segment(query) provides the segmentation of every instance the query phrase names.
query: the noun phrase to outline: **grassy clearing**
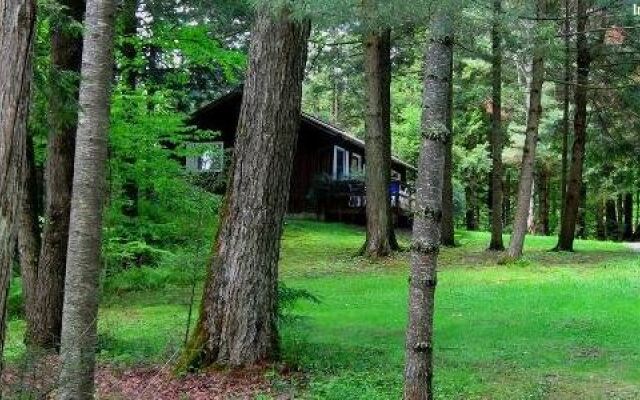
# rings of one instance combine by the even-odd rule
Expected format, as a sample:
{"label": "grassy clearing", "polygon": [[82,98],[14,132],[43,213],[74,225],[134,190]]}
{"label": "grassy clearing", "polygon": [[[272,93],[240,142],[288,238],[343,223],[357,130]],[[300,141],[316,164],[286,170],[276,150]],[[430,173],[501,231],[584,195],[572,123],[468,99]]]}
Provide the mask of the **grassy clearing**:
{"label": "grassy clearing", "polygon": [[[635,339],[640,321],[640,256],[631,253],[620,244],[578,241],[575,254],[549,252],[555,243],[553,238],[529,237],[525,246],[526,257],[520,262],[504,266],[496,265],[500,255],[484,251],[488,234],[464,232],[458,236],[459,247],[443,250],[437,301],[436,326],[436,391],[441,399],[640,399],[640,345]],[[353,256],[363,240],[363,232],[357,228],[336,224],[324,224],[302,221],[289,221],[283,241],[281,274],[288,287],[307,289],[320,298],[321,304],[299,303],[294,311],[300,318],[282,329],[284,359],[304,372],[303,397],[323,399],[396,399],[401,393],[407,294],[407,270],[406,253],[381,263],[375,263]],[[165,363],[177,353],[184,337],[190,288],[178,285],[168,285],[141,292],[110,295],[101,310],[100,333],[100,359],[126,365],[144,363]],[[23,323],[14,320],[10,323],[9,360],[16,360],[23,350],[19,340]],[[406,234],[400,240],[407,243]]]}

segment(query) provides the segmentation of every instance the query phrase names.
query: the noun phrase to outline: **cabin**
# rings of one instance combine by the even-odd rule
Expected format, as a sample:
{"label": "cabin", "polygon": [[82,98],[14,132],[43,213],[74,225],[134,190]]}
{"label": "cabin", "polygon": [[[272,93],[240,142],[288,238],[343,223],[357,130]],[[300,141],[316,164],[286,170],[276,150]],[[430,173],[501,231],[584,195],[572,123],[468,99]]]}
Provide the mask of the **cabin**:
{"label": "cabin", "polygon": [[[315,214],[319,219],[360,223],[364,223],[366,200],[366,192],[363,181],[366,164],[364,141],[342,130],[308,114],[302,113],[292,174],[288,210],[288,214]],[[212,148],[201,155],[186,158],[186,168],[193,172],[221,172],[225,164],[223,157],[230,157],[230,150],[234,147],[236,126],[238,122],[243,90],[239,88],[202,107],[192,115],[192,124],[200,129],[220,132],[213,141],[207,144]],[[391,169],[392,181],[390,189],[390,200],[397,224],[406,225],[410,223],[410,198],[408,186],[409,178],[415,175],[415,167],[393,156]]]}

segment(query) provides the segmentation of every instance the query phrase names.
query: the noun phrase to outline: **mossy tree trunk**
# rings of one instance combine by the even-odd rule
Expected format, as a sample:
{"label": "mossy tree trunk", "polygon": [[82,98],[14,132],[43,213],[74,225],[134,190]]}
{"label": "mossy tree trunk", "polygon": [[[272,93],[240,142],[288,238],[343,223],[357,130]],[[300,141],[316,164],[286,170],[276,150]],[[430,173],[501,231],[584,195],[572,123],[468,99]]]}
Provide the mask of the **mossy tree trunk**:
{"label": "mossy tree trunk", "polygon": [[239,367],[272,361],[278,357],[277,296],[279,247],[300,120],[303,75],[307,52],[307,42],[310,28],[308,23],[294,20],[286,9],[276,10],[261,8],[257,14],[253,29],[249,54],[249,64],[237,130],[231,178],[226,194],[221,219],[202,299],[199,321],[187,347],[180,366],[184,368],[214,365]]}

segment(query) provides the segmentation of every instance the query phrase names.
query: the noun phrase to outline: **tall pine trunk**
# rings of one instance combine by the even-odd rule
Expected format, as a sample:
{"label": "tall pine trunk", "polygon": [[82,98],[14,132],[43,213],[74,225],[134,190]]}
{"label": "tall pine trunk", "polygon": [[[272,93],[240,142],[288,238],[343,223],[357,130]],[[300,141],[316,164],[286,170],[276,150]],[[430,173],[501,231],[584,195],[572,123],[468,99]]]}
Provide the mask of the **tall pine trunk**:
{"label": "tall pine trunk", "polygon": [[502,21],[502,0],[493,0],[493,8],[492,45],[492,114],[491,118],[492,122],[490,139],[492,164],[491,179],[491,238],[489,250],[500,251],[504,251],[504,245],[502,235],[503,228],[502,221],[503,196],[502,179],[502,152],[503,148],[502,115]]}
{"label": "tall pine trunk", "polygon": [[618,227],[616,209],[616,204],[614,199],[608,198],[605,203],[605,219],[606,235],[607,239],[612,240],[616,240],[618,236]]}
{"label": "tall pine trunk", "polygon": [[406,356],[404,394],[405,400],[416,400],[433,399],[433,322],[435,293],[437,281],[436,270],[441,239],[442,195],[445,155],[445,145],[451,133],[447,126],[447,115],[451,112],[450,89],[450,82],[452,78],[451,60],[453,55],[453,22],[449,10],[438,8],[432,17],[431,34],[426,50],[425,58],[422,127],[422,139],[416,187],[416,209],[411,250],[411,265],[409,289],[409,320],[406,336]]}
{"label": "tall pine trunk", "polygon": [[23,187],[23,174],[26,146],[26,126],[29,102],[31,75],[31,58],[35,29],[36,5],[33,0],[0,0],[0,48],[3,52],[0,58],[0,377],[2,373],[6,325],[8,292],[17,235],[17,221]]}
{"label": "tall pine trunk", "polygon": [[72,200],[66,270],[64,304],[61,341],[61,369],[59,381],[59,399],[64,400],[74,400],[93,399],[96,341],[97,343],[98,290],[101,264],[102,211],[106,186],[106,169],[112,72],[114,61],[113,55],[115,4],[114,0],[88,0],[85,22],[85,35],[83,43],[82,66],[79,96],[78,127],[76,141]]}
{"label": "tall pine trunk", "polygon": [[[513,224],[513,230],[508,251],[509,256],[513,258],[521,258],[527,229],[527,224],[531,207],[531,201],[534,173],[534,168],[538,136],[539,123],[542,110],[541,106],[542,88],[544,76],[544,60],[545,48],[540,36],[541,32],[537,32],[534,46],[531,73],[531,81],[529,91],[528,112],[526,134],[520,173],[516,212]],[[537,18],[543,18],[545,10],[545,0],[536,0]],[[542,24],[539,20],[536,24]]]}
{"label": "tall pine trunk", "polygon": [[569,115],[570,109],[570,83],[572,78],[571,71],[571,41],[570,30],[571,26],[570,21],[570,0],[565,0],[564,5],[565,10],[564,31],[563,29],[565,50],[564,59],[564,76],[565,82],[563,86],[563,105],[562,128],[562,144],[561,167],[560,194],[561,192],[561,214],[560,218],[562,219],[562,208],[565,202],[566,196],[567,182],[568,146],[570,131]]}
{"label": "tall pine trunk", "polygon": [[274,360],[278,356],[277,299],[279,244],[288,197],[291,173],[300,120],[302,86],[310,24],[294,20],[288,11],[283,9],[277,11],[261,8],[254,23],[249,54],[249,64],[238,125],[231,178],[226,194],[212,260],[205,285],[198,324],[183,356],[181,367],[200,367],[214,364],[236,367]]}
{"label": "tall pine trunk", "polygon": [[[451,104],[448,108],[447,119],[447,128],[450,133],[445,144],[445,156],[443,177],[442,210],[441,244],[445,246],[452,247],[456,246],[455,239],[455,227],[453,181],[453,125],[453,79],[451,79],[449,85],[449,100]],[[453,57],[451,57],[451,68],[453,72]]]}
{"label": "tall pine trunk", "polygon": [[[51,130],[48,139],[45,173],[45,192],[44,221],[41,247],[37,272],[35,275],[37,292],[32,314],[28,315],[27,321],[26,342],[33,347],[45,349],[58,349],[60,344],[60,334],[62,323],[62,311],[64,294],[65,266],[69,233],[69,225],[72,185],[73,181],[75,141],[77,125],[77,111],[74,106],[77,102],[77,76],[80,72],[82,52],[82,37],[72,32],[64,18],[59,18],[57,24],[53,27],[51,41],[51,57],[54,74],[58,76],[57,82],[74,82],[70,87],[60,87],[56,90],[63,96],[51,96],[49,103]],[[66,0],[61,2],[66,17],[81,22],[85,7],[84,0]]]}
{"label": "tall pine trunk", "polygon": [[596,238],[599,240],[606,240],[605,214],[605,205],[603,199],[598,199],[596,206]]}
{"label": "tall pine trunk", "polygon": [[587,87],[589,80],[589,73],[591,58],[586,32],[588,19],[587,11],[588,9],[587,0],[577,0],[577,32],[576,36],[577,54],[576,86],[574,100],[575,104],[574,119],[574,139],[572,149],[571,165],[569,171],[565,200],[563,208],[560,231],[556,250],[565,251],[573,251],[573,245],[581,198],[582,182],[586,140],[587,120]]}
{"label": "tall pine trunk", "polygon": [[366,108],[365,123],[365,148],[366,170],[365,180],[367,201],[366,206],[366,239],[362,249],[363,254],[372,257],[385,257],[398,248],[393,228],[393,222],[389,194],[389,186],[391,178],[391,127],[390,123],[391,57],[391,42],[389,29],[384,29],[380,31],[369,31],[364,35]]}
{"label": "tall pine trunk", "polygon": [[550,235],[550,227],[549,223],[550,205],[549,183],[550,177],[550,173],[544,165],[540,167],[538,174],[538,205],[539,203],[538,212],[538,222],[536,226],[536,232],[546,236]]}

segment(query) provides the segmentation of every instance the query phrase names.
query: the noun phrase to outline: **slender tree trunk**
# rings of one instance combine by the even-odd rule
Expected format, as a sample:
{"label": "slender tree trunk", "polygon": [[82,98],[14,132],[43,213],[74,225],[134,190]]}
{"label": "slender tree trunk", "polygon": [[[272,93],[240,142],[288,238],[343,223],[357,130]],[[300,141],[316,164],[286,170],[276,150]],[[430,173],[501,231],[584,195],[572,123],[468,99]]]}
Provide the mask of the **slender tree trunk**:
{"label": "slender tree trunk", "polygon": [[503,194],[502,181],[503,170],[502,163],[503,140],[502,123],[502,21],[502,0],[493,0],[493,7],[492,46],[492,111],[491,122],[492,122],[490,139],[492,163],[491,180],[491,239],[488,250],[501,251],[505,250],[502,235],[503,228],[502,221]]}
{"label": "slender tree trunk", "polygon": [[631,240],[633,236],[633,223],[634,207],[633,209],[634,201],[632,192],[627,192],[624,196],[624,231],[623,240]]}
{"label": "slender tree trunk", "polygon": [[615,200],[611,199],[607,199],[605,204],[606,216],[606,225],[605,223],[606,229],[606,233],[607,239],[614,240],[618,237],[617,226],[617,222],[616,207]]}
{"label": "slender tree trunk", "polygon": [[572,149],[571,165],[569,171],[566,196],[563,208],[560,232],[556,249],[562,251],[573,251],[573,243],[575,236],[576,224],[579,211],[586,140],[587,116],[587,87],[589,80],[589,72],[591,57],[586,32],[588,18],[587,13],[587,0],[577,0],[577,33],[576,37],[577,47],[577,84],[575,89],[574,138]]}
{"label": "slender tree trunk", "polygon": [[[121,75],[129,90],[134,91],[137,85],[138,72],[135,65],[137,54],[136,47],[132,42],[137,36],[138,19],[137,15],[138,5],[138,0],[123,0],[122,5],[121,18],[122,34],[126,40],[122,47],[122,53],[127,61],[126,68]],[[134,166],[136,161],[134,157],[130,156],[126,156],[122,158],[126,165],[125,171],[126,175],[122,190],[125,201],[122,210],[123,215],[132,218],[136,218],[139,213],[139,188],[136,179]]]}
{"label": "slender tree trunk", "polygon": [[[563,106],[562,129],[562,152],[561,175],[560,191],[561,195],[561,204],[564,205],[566,196],[568,156],[568,144],[570,132],[569,114],[570,110],[570,83],[572,79],[571,70],[571,51],[570,20],[570,0],[565,0],[564,8],[565,8],[564,32],[565,52],[564,63],[565,83],[563,86]],[[562,219],[562,208],[560,218]]]}
{"label": "slender tree trunk", "polygon": [[79,95],[79,113],[76,143],[68,250],[66,269],[65,290],[61,342],[61,369],[59,383],[59,399],[64,400],[94,399],[94,377],[97,334],[98,291],[101,262],[102,212],[106,186],[106,168],[110,107],[110,93],[113,63],[115,4],[114,0],[88,0],[85,22],[85,35],[83,43],[82,68]]}
{"label": "slender tree trunk", "polygon": [[546,236],[550,235],[549,216],[550,206],[549,197],[549,172],[543,167],[539,170],[538,179],[538,219],[537,232]]}
{"label": "slender tree trunk", "polygon": [[[41,241],[38,219],[38,213],[39,195],[37,177],[32,136],[28,134],[25,150],[25,155],[23,175],[25,186],[20,207],[18,240],[25,312],[26,319],[28,325],[36,321],[34,307],[37,296],[37,279],[38,263]],[[26,334],[25,341],[29,342]]]}
{"label": "slender tree trunk", "polygon": [[618,194],[616,200],[616,208],[617,230],[617,240],[622,241],[624,237],[624,205],[623,198],[622,194]]}
{"label": "slender tree trunk", "polygon": [[507,169],[505,174],[504,191],[503,189],[504,195],[504,201],[503,222],[503,226],[506,226],[511,220],[511,194],[512,190],[511,186],[511,170]]}
{"label": "slender tree trunk", "polygon": [[[68,22],[61,18],[57,25],[53,27],[51,41],[51,55],[54,72],[58,77],[54,86],[62,82],[73,82],[71,87],[60,85],[57,89],[58,96],[51,96],[49,103],[51,129],[48,140],[45,174],[46,191],[42,240],[38,268],[34,277],[37,285],[37,295],[31,308],[34,312],[27,315],[27,330],[25,334],[26,343],[31,347],[45,349],[58,349],[60,344],[60,334],[62,323],[62,312],[64,292],[65,266],[69,233],[69,225],[75,143],[77,124],[77,111],[73,106],[77,101],[77,75],[80,71],[82,52],[82,38],[69,29]],[[83,0],[67,0],[60,2],[67,17],[77,21],[82,21],[85,5]]]}
{"label": "slender tree trunk", "polygon": [[[532,78],[529,91],[529,102],[526,135],[521,166],[516,213],[513,224],[513,231],[508,252],[509,256],[513,258],[519,258],[522,254],[525,236],[527,231],[527,223],[530,212],[535,160],[538,137],[538,131],[541,112],[541,103],[542,87],[544,76],[544,62],[545,48],[539,35],[536,39],[533,51],[532,70],[531,74]],[[544,16],[545,0],[537,0],[537,18]]]}
{"label": "slender tree trunk", "polygon": [[605,207],[604,202],[598,198],[596,208],[596,238],[599,240],[606,240],[605,214]]}
{"label": "slender tree trunk", "polygon": [[474,231],[478,230],[477,207],[478,209],[477,190],[477,185],[475,177],[471,177],[465,189],[466,207],[465,215],[466,229],[469,231]]}
{"label": "slender tree trunk", "polygon": [[237,132],[233,171],[225,198],[219,230],[201,304],[200,318],[183,357],[180,367],[204,367],[212,364],[239,367],[274,360],[279,354],[277,323],[277,288],[279,247],[300,117],[302,84],[309,30],[309,24],[294,21],[286,10],[273,11],[261,7],[254,24],[249,54],[249,64]]}
{"label": "slender tree trunk", "polygon": [[17,234],[17,226],[23,181],[23,173],[27,133],[26,126],[28,112],[31,76],[31,56],[35,29],[36,3],[31,0],[0,0],[0,48],[2,52],[0,59],[0,377],[2,373],[5,337],[8,293]]}
{"label": "slender tree trunk", "polygon": [[383,257],[389,255],[394,250],[398,248],[393,228],[393,223],[390,204],[389,191],[391,164],[390,90],[391,78],[391,55],[390,30],[386,29],[382,31],[370,31],[364,36],[366,105],[365,126],[365,154],[367,171],[365,177],[367,201],[366,206],[366,239],[361,252],[370,257]]}
{"label": "slender tree trunk", "polygon": [[439,248],[441,241],[440,235],[442,211],[442,203],[443,173],[446,149],[445,145],[451,134],[447,126],[447,114],[451,112],[450,90],[449,86],[452,78],[451,61],[453,54],[453,22],[449,11],[440,8],[433,13],[431,27],[431,34],[426,51],[424,75],[422,130],[422,142],[419,162],[416,195],[416,210],[411,251],[411,266],[409,290],[409,320],[406,336],[406,354],[404,400],[420,400],[433,399],[433,323],[435,294],[437,279],[436,272]]}
{"label": "slender tree trunk", "polygon": [[[445,144],[445,160],[443,182],[443,198],[441,238],[442,245],[452,247],[456,246],[455,239],[455,230],[453,180],[453,137],[454,133],[453,128],[453,78],[449,83],[449,97],[450,105],[447,111],[447,128],[450,133]],[[451,69],[453,72],[453,55],[451,58]]]}

